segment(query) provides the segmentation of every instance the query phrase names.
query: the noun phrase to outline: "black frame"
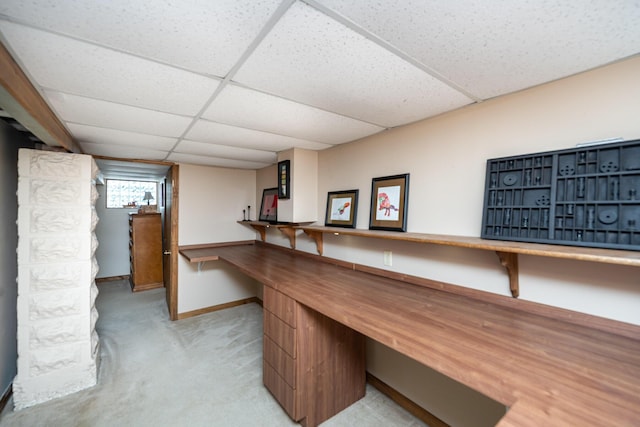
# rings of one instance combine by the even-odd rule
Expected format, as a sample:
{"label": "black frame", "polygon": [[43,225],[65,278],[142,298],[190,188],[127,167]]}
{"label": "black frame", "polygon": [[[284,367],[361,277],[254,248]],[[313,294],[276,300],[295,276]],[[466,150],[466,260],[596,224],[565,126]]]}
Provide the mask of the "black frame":
{"label": "black frame", "polygon": [[278,162],[278,199],[290,199],[290,160],[285,160]]}
{"label": "black frame", "polygon": [[[259,221],[277,222],[277,212],[278,192],[278,188],[271,188],[267,189],[264,189],[263,192],[260,210],[259,213]],[[271,207],[267,209],[265,214],[265,203],[271,196],[275,197],[275,208]]]}
{"label": "black frame", "polygon": [[[408,206],[409,184],[409,173],[405,174],[374,178],[372,180],[369,229],[373,230],[406,231]],[[379,203],[379,194],[387,195],[386,204]],[[379,191],[386,188],[386,191]],[[397,211],[397,215],[393,213]]]}
{"label": "black frame", "polygon": [[[358,198],[359,190],[356,189],[352,190],[348,190],[328,192],[325,219],[325,226],[341,227],[348,228],[355,228],[357,220],[357,216]],[[349,205],[345,206],[334,207],[334,202],[338,200],[346,198],[350,198]],[[339,215],[346,211],[347,206],[348,208],[348,219],[335,218],[336,211]]]}

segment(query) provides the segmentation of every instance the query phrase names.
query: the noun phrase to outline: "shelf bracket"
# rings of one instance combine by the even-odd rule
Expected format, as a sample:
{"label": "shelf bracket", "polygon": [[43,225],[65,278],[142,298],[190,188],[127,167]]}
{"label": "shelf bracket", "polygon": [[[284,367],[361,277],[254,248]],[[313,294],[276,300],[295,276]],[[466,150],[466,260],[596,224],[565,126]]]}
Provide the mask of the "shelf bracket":
{"label": "shelf bracket", "polygon": [[499,258],[502,266],[506,268],[508,274],[511,294],[514,298],[518,298],[519,294],[519,280],[518,257],[518,253],[495,251]]}
{"label": "shelf bracket", "polygon": [[290,227],[279,227],[280,231],[288,237],[289,239],[291,249],[295,249],[296,243],[296,232],[294,228]]}
{"label": "shelf bracket", "polygon": [[203,264],[204,264],[204,261],[199,261],[197,264],[197,269],[198,273],[201,273]]}
{"label": "shelf bracket", "polygon": [[318,254],[321,255],[323,254],[323,233],[322,231],[318,231],[306,229],[304,229],[305,234],[306,234],[315,241],[317,249]]}
{"label": "shelf bracket", "polygon": [[266,228],[264,225],[248,224],[257,231],[258,231],[261,237],[261,240],[264,242],[266,238]]}

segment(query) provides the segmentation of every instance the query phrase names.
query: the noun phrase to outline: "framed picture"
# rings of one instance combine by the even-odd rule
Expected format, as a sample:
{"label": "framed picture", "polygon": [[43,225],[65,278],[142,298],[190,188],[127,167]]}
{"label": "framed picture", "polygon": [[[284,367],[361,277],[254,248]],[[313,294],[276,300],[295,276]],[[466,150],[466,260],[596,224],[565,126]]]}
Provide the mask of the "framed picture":
{"label": "framed picture", "polygon": [[258,221],[277,222],[277,212],[278,192],[278,188],[272,188],[268,189],[264,189],[261,204]]}
{"label": "framed picture", "polygon": [[343,191],[328,192],[325,220],[325,226],[330,226],[350,228],[355,228],[357,217],[358,190],[347,190]]}
{"label": "framed picture", "polygon": [[290,160],[285,160],[278,162],[278,199],[290,199]]}
{"label": "framed picture", "polygon": [[371,205],[369,229],[387,230],[394,231],[406,231],[409,182],[409,174],[402,174],[393,176],[374,178],[372,182]]}

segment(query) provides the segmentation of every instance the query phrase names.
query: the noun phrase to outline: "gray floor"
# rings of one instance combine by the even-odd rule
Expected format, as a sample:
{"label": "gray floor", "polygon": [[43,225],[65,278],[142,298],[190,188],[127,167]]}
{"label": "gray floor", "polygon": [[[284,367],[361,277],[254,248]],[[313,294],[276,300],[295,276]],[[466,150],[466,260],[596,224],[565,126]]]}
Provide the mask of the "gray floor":
{"label": "gray floor", "polygon": [[[288,426],[295,426],[262,384],[262,308],[256,304],[249,304],[174,322],[169,321],[163,290],[154,290],[133,294],[126,281],[101,283],[97,303],[100,316],[97,327],[101,342],[101,364],[97,386],[71,395],[15,412],[11,400],[0,416],[0,426]],[[421,426],[425,425],[368,385],[366,397],[324,423],[322,427],[355,426]]]}

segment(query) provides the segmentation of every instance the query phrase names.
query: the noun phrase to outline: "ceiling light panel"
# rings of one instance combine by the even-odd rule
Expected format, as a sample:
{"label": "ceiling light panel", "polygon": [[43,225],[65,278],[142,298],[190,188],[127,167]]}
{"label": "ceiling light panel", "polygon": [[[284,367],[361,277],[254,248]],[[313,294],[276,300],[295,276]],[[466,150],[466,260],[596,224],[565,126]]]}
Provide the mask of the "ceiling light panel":
{"label": "ceiling light panel", "polygon": [[398,0],[379,2],[374,7],[367,1],[317,0],[398,48],[480,98],[485,99],[519,90],[586,70],[640,52],[640,6],[637,1],[581,0],[560,1],[553,0],[506,0],[489,2],[481,0],[457,0],[430,2],[419,0]]}
{"label": "ceiling light panel", "polygon": [[271,93],[280,94],[286,98],[375,124],[382,127],[392,127],[411,122],[471,103],[472,100],[359,34],[305,4],[296,2],[287,12],[236,74],[234,80],[251,87]]}
{"label": "ceiling light panel", "polygon": [[71,123],[67,123],[67,127],[76,140],[105,144],[125,145],[135,147],[166,151],[170,151],[176,144],[178,138],[172,138],[143,134],[83,125]]}
{"label": "ceiling light panel", "polygon": [[21,61],[27,68],[37,83],[45,88],[171,113],[193,115],[199,112],[219,84],[218,80],[86,43],[0,20],[0,29]]}
{"label": "ceiling light panel", "polygon": [[87,125],[146,134],[170,137],[178,137],[182,135],[190,124],[192,120],[186,117],[139,108],[93,99],[51,91],[45,91],[44,95],[63,121]]}
{"label": "ceiling light panel", "polygon": [[263,163],[239,160],[227,159],[180,153],[171,153],[166,160],[177,163],[186,163],[191,164],[213,166],[230,168],[249,169],[253,170],[257,169],[261,169],[270,165],[269,163]]}
{"label": "ceiling light panel", "polygon": [[234,85],[227,85],[203,114],[204,118],[223,123],[275,133],[330,144],[342,143],[383,131],[382,127],[270,95]]}
{"label": "ceiling light panel", "polygon": [[205,143],[193,141],[183,140],[175,147],[174,152],[179,153],[191,154],[230,159],[243,160],[268,164],[277,163],[277,156],[275,152],[257,150],[228,146]]}
{"label": "ceiling light panel", "polygon": [[293,147],[315,150],[320,150],[331,147],[331,145],[322,143],[265,132],[217,123],[205,120],[198,120],[186,135],[185,138],[191,140],[222,145],[229,145],[247,148],[277,152],[292,148]]}
{"label": "ceiling light panel", "polygon": [[168,152],[136,147],[116,145],[110,145],[81,141],[80,145],[84,152],[99,156],[116,157],[121,158],[132,159],[163,160],[167,156]]}
{"label": "ceiling light panel", "polygon": [[167,0],[120,0],[98,1],[68,0],[4,0],[0,5],[0,13],[29,24],[92,41],[121,50],[199,72],[222,76],[226,75],[278,7],[280,0],[220,0],[212,1],[190,0],[173,1]]}

